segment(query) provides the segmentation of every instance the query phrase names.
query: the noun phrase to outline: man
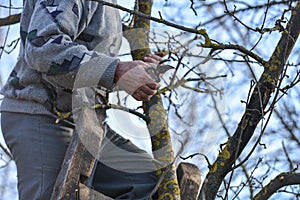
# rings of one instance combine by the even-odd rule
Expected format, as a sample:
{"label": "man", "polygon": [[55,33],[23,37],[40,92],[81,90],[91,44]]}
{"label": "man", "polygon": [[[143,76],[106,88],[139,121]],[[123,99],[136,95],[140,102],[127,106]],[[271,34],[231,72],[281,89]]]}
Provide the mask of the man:
{"label": "man", "polygon": [[[75,125],[72,117],[54,123],[58,113],[67,113],[72,111],[72,99],[74,92],[83,88],[89,88],[93,91],[103,91],[96,94],[101,96],[100,104],[108,100],[105,94],[116,85],[127,92],[139,101],[148,101],[160,86],[145,72],[149,64],[156,64],[161,60],[160,55],[148,55],[141,61],[121,62],[116,56],[121,44],[121,23],[118,11],[112,8],[103,6],[93,1],[65,0],[26,0],[21,18],[20,29],[21,44],[19,56],[15,67],[2,91],[4,98],[1,107],[1,122],[3,134],[7,144],[13,155],[17,165],[19,200],[49,199],[67,148],[74,131]],[[116,199],[146,199],[156,183],[152,171],[146,172],[121,171],[99,162],[96,168],[93,181],[95,189]],[[143,151],[111,130],[107,126],[107,139],[117,146],[130,152],[139,152],[145,155]],[[116,154],[112,154],[104,147],[102,153],[104,157],[113,159]],[[146,166],[151,166],[151,156],[142,156],[142,160]],[[135,163],[135,157],[128,156],[128,163]],[[103,116],[105,119],[105,111],[101,111]],[[137,168],[142,168],[139,163]]]}

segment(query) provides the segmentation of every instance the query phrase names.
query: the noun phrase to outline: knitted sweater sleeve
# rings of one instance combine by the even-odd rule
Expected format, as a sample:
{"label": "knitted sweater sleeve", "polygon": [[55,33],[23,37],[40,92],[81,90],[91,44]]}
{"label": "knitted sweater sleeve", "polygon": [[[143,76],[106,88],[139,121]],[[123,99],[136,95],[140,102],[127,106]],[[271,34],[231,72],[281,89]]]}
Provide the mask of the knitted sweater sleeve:
{"label": "knitted sweater sleeve", "polygon": [[[44,79],[54,86],[70,89],[84,87],[91,87],[99,85],[103,86],[107,88],[111,88],[113,84],[114,74],[118,63],[118,59],[106,55],[89,49],[84,45],[74,42],[76,38],[80,35],[90,22],[93,14],[99,5],[91,1],[89,6],[80,0],[36,0],[28,24],[28,30],[24,31],[21,26],[21,36],[23,43],[25,60],[31,68],[41,73]],[[113,19],[112,23],[118,23]],[[102,48],[110,48],[105,46]],[[26,13],[23,17],[26,18]]]}

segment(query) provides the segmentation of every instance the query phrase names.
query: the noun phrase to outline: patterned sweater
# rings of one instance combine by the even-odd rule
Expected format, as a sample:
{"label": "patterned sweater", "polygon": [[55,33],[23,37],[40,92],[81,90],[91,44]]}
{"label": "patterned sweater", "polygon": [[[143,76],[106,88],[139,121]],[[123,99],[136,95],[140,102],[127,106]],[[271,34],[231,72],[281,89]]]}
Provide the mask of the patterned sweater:
{"label": "patterned sweater", "polygon": [[[121,45],[121,22],[118,10],[104,6],[92,1],[78,0],[26,0],[20,23],[20,33],[21,41],[20,50],[17,62],[7,82],[0,92],[4,97],[1,107],[1,111],[17,112],[35,114],[51,114],[52,110],[53,102],[57,102],[57,109],[63,112],[70,111],[72,107],[72,93],[78,88],[95,88],[99,85],[110,90],[113,86],[113,81],[116,68],[119,60],[115,57]],[[110,0],[115,3],[116,0]]]}

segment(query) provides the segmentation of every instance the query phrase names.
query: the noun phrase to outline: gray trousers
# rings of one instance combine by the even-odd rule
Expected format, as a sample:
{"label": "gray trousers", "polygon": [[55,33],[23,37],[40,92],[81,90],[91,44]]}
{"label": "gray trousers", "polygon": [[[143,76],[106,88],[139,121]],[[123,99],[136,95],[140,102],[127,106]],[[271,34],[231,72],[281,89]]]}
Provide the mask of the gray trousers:
{"label": "gray trousers", "polygon": [[[4,138],[13,156],[17,166],[19,199],[24,200],[45,200],[50,199],[54,184],[61,167],[62,162],[74,131],[74,124],[63,121],[57,124],[54,123],[54,117],[43,115],[35,115],[16,113],[2,112],[1,117],[1,125]],[[94,189],[99,191],[115,199],[139,199],[141,200],[146,199],[156,184],[155,175],[153,171],[149,170],[141,171],[140,169],[152,167],[152,158],[129,141],[123,138],[110,129],[107,132],[106,138],[103,143],[103,148],[100,159],[97,163],[92,181]],[[125,166],[123,171],[120,165]],[[134,168],[139,169],[135,172]],[[127,155],[123,152],[129,152]]]}

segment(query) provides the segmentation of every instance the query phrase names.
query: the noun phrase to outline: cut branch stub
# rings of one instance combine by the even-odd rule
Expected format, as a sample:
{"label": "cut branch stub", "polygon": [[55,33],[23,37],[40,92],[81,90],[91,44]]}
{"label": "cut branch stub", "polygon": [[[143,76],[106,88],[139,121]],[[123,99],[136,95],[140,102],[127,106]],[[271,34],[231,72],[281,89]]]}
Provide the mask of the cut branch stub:
{"label": "cut branch stub", "polygon": [[199,169],[196,165],[189,163],[181,162],[183,163],[180,163],[177,169],[177,172],[178,180],[181,192],[181,198],[185,200],[194,200],[196,199],[198,195],[201,182],[200,170]]}

